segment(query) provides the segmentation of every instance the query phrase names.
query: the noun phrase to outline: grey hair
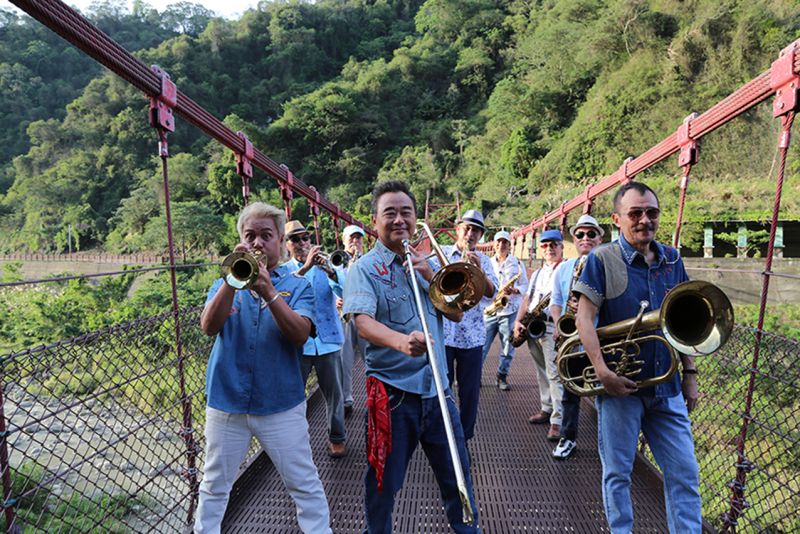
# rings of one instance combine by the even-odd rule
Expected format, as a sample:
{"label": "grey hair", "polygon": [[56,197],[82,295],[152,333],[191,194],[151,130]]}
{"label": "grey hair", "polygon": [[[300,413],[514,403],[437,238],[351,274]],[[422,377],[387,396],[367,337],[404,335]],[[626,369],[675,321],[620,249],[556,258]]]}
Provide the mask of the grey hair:
{"label": "grey hair", "polygon": [[284,211],[274,206],[261,202],[255,202],[244,207],[240,213],[237,224],[237,230],[241,239],[244,223],[251,218],[272,218],[281,239],[283,239],[285,230],[286,218]]}

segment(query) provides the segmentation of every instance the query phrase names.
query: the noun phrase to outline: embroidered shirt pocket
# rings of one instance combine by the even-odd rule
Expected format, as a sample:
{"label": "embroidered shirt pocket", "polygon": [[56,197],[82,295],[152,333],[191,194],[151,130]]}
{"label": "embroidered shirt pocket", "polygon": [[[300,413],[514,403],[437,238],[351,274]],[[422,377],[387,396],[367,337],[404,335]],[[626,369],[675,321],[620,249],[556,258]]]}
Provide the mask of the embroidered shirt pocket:
{"label": "embroidered shirt pocket", "polygon": [[404,292],[392,292],[386,294],[386,297],[389,321],[395,324],[404,325],[410,321],[415,315],[413,308],[414,304],[412,296]]}

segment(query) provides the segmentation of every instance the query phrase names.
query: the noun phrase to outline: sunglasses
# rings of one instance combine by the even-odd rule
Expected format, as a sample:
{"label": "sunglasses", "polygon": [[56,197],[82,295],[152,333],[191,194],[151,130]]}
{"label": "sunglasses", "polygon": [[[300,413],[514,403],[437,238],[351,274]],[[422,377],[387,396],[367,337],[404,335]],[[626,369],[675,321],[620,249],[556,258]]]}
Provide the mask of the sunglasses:
{"label": "sunglasses", "polygon": [[659,218],[660,214],[660,208],[633,208],[627,212],[627,216],[632,222],[636,222],[640,220],[642,216],[646,214],[649,220],[655,220]]}
{"label": "sunglasses", "polygon": [[293,243],[298,243],[302,241],[305,242],[309,242],[310,240],[310,235],[306,234],[301,236],[294,235],[296,236],[292,236],[288,239]]}
{"label": "sunglasses", "polygon": [[548,242],[543,242],[539,245],[543,248],[557,248],[560,244],[559,242],[553,241],[546,241]]}
{"label": "sunglasses", "polygon": [[574,233],[574,237],[579,240],[585,238],[583,237],[588,237],[589,239],[593,239],[597,237],[598,235],[597,231],[591,230],[587,230],[589,231],[577,231]]}

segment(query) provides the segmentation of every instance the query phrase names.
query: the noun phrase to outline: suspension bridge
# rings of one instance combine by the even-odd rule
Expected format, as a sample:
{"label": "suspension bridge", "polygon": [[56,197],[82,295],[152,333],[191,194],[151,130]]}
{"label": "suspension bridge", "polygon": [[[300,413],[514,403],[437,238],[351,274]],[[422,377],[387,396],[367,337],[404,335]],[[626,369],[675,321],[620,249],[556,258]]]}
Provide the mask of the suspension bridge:
{"label": "suspension bridge", "polygon": [[[2,356],[0,381],[0,467],[6,532],[120,530],[143,532],[183,532],[193,523],[204,456],[203,423],[205,366],[212,342],[198,330],[199,308],[181,304],[176,279],[178,271],[208,266],[179,264],[171,235],[169,204],[169,134],[175,130],[177,116],[234,152],[245,198],[255,166],[277,181],[287,215],[300,197],[308,203],[317,231],[319,214],[329,213],[337,237],[341,225],[362,223],[252,145],[245,134],[233,131],[179,90],[162,69],[147,66],[58,0],[13,0],[14,4],[144,93],[150,100],[149,121],[154,130],[154,149],[162,160],[169,249],[165,264],[139,270],[162,269],[171,275],[171,310],[148,318],[121,323],[47,345],[31,347]],[[767,70],[706,111],[677,121],[677,130],[643,153],[622,162],[615,173],[586,186],[582,193],[512,232],[515,256],[534,261],[536,236],[551,225],[564,229],[578,213],[590,213],[597,198],[673,156],[680,171],[680,198],[662,200],[680,205],[673,241],[678,246],[692,168],[698,163],[700,139],[759,105],[770,105],[781,130],[775,142],[779,156],[769,239],[762,268],[740,273],[758,279],[760,290],[757,326],[737,326],[730,342],[714,356],[697,360],[702,379],[700,406],[692,415],[701,479],[705,528],[710,532],[800,532],[800,434],[798,430],[800,342],[765,331],[764,326],[772,279],[798,277],[784,272],[775,256],[785,169],[794,117],[800,105],[800,42],[788,44]],[[493,376],[485,375],[477,435],[471,451],[477,503],[485,532],[543,531],[606,532],[600,491],[600,468],[595,446],[596,425],[590,403],[584,400],[577,457],[555,463],[544,435],[525,421],[539,406],[531,360],[523,349],[516,358],[513,390],[503,393],[493,387]],[[312,389],[308,403],[314,454],[331,507],[334,532],[358,532],[363,526],[364,425],[363,392],[348,423],[350,452],[345,459],[331,460],[324,455],[323,404]],[[240,473],[223,528],[230,532],[296,532],[293,506],[265,455],[254,444]],[[394,519],[397,532],[448,532],[436,485],[419,455],[413,459]],[[635,469],[633,489],[638,531],[663,532],[666,527],[659,474],[644,444]],[[0,284],[0,288],[24,291],[28,286],[62,280],[58,278]],[[440,232],[447,233],[447,224],[436,222]]]}

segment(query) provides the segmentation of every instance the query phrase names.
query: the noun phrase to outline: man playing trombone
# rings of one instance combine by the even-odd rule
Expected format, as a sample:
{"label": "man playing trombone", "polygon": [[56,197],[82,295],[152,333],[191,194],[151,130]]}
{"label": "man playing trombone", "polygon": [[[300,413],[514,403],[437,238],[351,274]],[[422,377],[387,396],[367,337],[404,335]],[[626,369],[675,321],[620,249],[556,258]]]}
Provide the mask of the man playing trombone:
{"label": "man playing trombone", "polygon": [[303,276],[311,283],[314,294],[316,325],[316,336],[308,339],[304,346],[301,366],[304,382],[308,377],[312,367],[315,368],[319,386],[326,401],[329,434],[328,455],[333,458],[343,457],[346,451],[345,441],[344,406],[342,390],[342,373],[341,350],[344,339],[341,322],[336,307],[336,298],[342,296],[343,288],[343,279],[340,269],[334,269],[321,250],[320,246],[311,246],[309,233],[299,221],[293,220],[286,224],[287,247],[291,255],[291,259],[287,263],[296,274]]}
{"label": "man playing trombone", "polygon": [[[573,290],[581,294],[576,317],[578,334],[605,393],[597,396],[598,430],[598,447],[603,469],[602,482],[606,517],[612,533],[630,533],[633,528],[633,513],[630,494],[631,476],[640,430],[644,435],[657,462],[663,473],[668,526],[670,533],[699,533],[702,529],[698,470],[688,412],[694,408],[698,393],[696,371],[693,358],[682,354],[683,380],[677,373],[668,380],[657,385],[640,389],[634,380],[615,374],[605,362],[595,324],[600,327],[620,322],[637,315],[638,310],[656,310],[660,307],[668,291],[688,278],[678,251],[655,241],[660,212],[657,196],[650,188],[640,182],[630,182],[621,187],[614,196],[613,222],[620,230],[620,239],[592,251]],[[638,343],[640,351],[636,359],[644,361],[641,371],[633,377],[638,381],[661,375],[673,364],[667,345],[652,340]]]}
{"label": "man playing trombone", "polygon": [[[462,426],[451,393],[447,391],[446,404],[452,427],[447,429],[429,359],[437,362],[438,376],[443,377],[446,373],[442,314],[434,308],[428,294],[429,283],[435,273],[424,254],[411,253],[414,275],[421,289],[421,310],[415,304],[415,294],[404,256],[404,244],[416,230],[416,199],[404,182],[388,181],[375,186],[372,196],[372,220],[379,239],[375,246],[349,269],[343,312],[356,322],[359,333],[367,342],[366,361],[368,403],[367,444],[369,464],[365,478],[366,533],[392,533],[392,513],[396,494],[402,487],[408,463],[417,445],[421,444],[437,479],[449,523],[456,533],[476,533],[480,530],[465,520],[463,496],[477,517]],[[424,315],[432,339],[435,358],[426,357],[427,345],[420,313]],[[448,434],[454,435],[458,464],[451,451]],[[466,484],[463,492],[458,479],[463,471]],[[458,321],[463,313],[450,314],[449,319]]]}

